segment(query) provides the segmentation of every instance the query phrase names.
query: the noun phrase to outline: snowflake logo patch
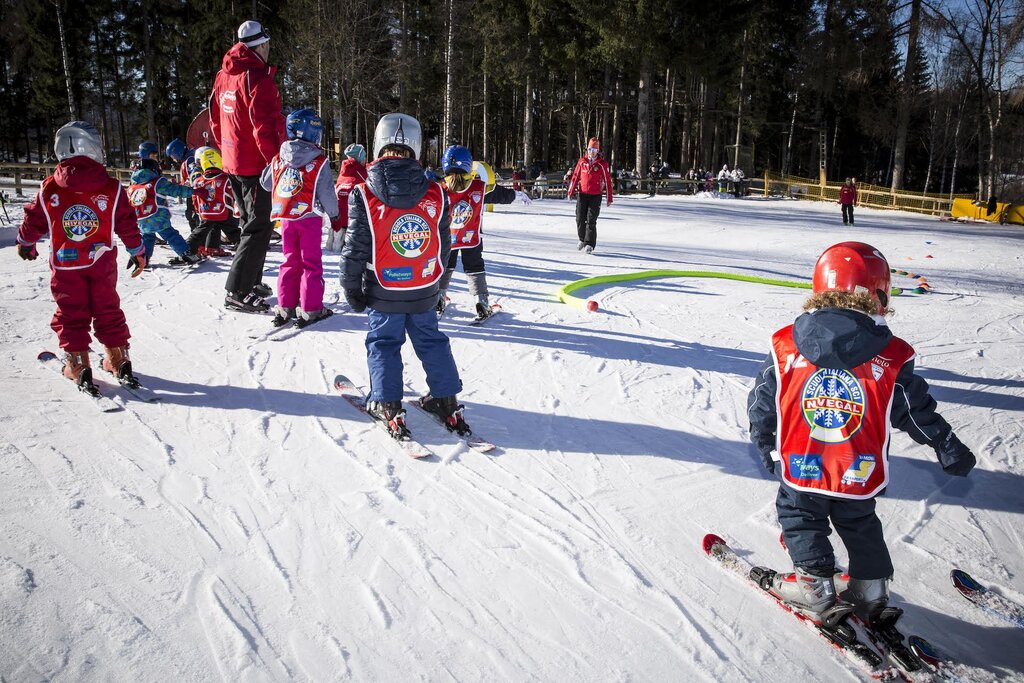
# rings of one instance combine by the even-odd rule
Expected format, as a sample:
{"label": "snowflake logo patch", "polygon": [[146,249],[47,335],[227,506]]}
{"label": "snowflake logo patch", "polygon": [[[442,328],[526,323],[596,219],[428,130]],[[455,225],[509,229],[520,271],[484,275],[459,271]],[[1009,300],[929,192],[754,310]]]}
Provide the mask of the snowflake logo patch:
{"label": "snowflake logo patch", "polygon": [[848,441],[861,427],[865,411],[865,392],[858,379],[851,372],[841,369],[820,368],[811,375],[802,389],[801,405],[803,416],[810,430],[810,437],[819,442],[833,444]]}

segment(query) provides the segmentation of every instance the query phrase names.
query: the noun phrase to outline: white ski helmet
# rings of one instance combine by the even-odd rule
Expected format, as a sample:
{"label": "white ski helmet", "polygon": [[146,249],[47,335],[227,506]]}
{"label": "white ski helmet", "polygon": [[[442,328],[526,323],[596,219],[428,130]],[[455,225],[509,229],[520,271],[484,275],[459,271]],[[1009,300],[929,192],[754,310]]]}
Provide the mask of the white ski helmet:
{"label": "white ski helmet", "polygon": [[58,130],[55,136],[54,150],[56,158],[60,161],[76,156],[85,156],[101,164],[104,164],[104,154],[101,140],[97,129],[90,123],[78,120],[67,123]]}
{"label": "white ski helmet", "polygon": [[398,113],[388,113],[381,118],[376,127],[374,138],[374,157],[378,158],[382,149],[390,145],[404,146],[413,152],[414,158],[419,159],[421,151],[422,135],[420,124],[416,119],[406,114]]}
{"label": "white ski helmet", "polygon": [[206,146],[201,146],[196,148],[193,155],[193,158],[196,164],[199,164],[202,156],[205,151],[213,149],[212,147]]}

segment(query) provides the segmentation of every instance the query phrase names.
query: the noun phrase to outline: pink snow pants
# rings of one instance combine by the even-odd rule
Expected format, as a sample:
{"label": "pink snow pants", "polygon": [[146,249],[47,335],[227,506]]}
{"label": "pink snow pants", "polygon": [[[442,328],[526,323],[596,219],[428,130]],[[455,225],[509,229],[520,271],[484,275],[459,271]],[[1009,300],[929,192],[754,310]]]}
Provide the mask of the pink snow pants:
{"label": "pink snow pants", "polygon": [[297,220],[281,220],[282,248],[285,260],[279,268],[277,295],[279,306],[283,308],[300,308],[304,311],[312,313],[322,309],[324,289],[321,242],[323,229],[323,218],[318,214],[312,214]]}

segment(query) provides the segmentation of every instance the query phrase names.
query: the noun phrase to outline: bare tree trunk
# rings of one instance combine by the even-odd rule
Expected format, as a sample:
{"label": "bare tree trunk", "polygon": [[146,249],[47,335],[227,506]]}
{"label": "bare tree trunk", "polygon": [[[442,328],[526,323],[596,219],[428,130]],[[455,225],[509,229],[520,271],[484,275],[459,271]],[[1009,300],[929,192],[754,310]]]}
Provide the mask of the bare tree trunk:
{"label": "bare tree trunk", "polygon": [[910,119],[910,112],[913,105],[912,92],[914,80],[916,76],[917,45],[920,28],[921,0],[911,0],[911,13],[909,23],[908,43],[897,121],[897,127],[895,140],[891,190],[895,192],[903,187],[907,139]]}
{"label": "bare tree trunk", "polygon": [[744,97],[744,91],[745,67],[747,44],[747,31],[744,29],[743,38],[743,47],[740,72],[737,116],[733,165],[733,169],[739,168],[740,162],[740,152],[742,136],[742,120]]}
{"label": "bare tree trunk", "polygon": [[677,75],[670,68],[666,70],[666,80],[667,100],[664,110],[664,114],[660,144],[660,157],[663,161],[667,161],[673,133],[673,122],[675,113],[676,101],[676,87]]}
{"label": "bare tree trunk", "polygon": [[648,164],[649,124],[650,69],[648,60],[645,56],[641,69],[637,90],[637,117],[636,150],[637,169],[642,174],[646,171]]}
{"label": "bare tree trunk", "polygon": [[621,74],[617,72],[615,78],[613,100],[611,145],[611,162],[613,166],[622,168],[624,164],[620,150],[620,142],[622,135],[622,108],[621,85]]}
{"label": "bare tree trunk", "polygon": [[[490,163],[492,161],[490,152],[491,144],[489,133],[489,120],[490,116],[489,105],[489,80],[487,72],[483,72],[483,103],[482,110],[483,114],[482,129],[482,159],[486,162]],[[486,52],[486,44],[484,48]]]}
{"label": "bare tree trunk", "polygon": [[439,152],[452,143],[454,122],[452,112],[453,106],[454,70],[454,0],[447,0],[447,36],[445,57],[446,69],[446,81],[443,114],[443,126],[441,139],[439,147]]}
{"label": "bare tree trunk", "polygon": [[144,75],[146,87],[145,104],[147,131],[147,136],[150,141],[157,142],[157,133],[154,106],[154,85],[153,62],[151,48],[150,23],[150,0],[142,0],[142,21],[143,53]]}
{"label": "bare tree trunk", "polygon": [[529,169],[533,160],[533,132],[534,116],[533,112],[534,108],[533,103],[533,81],[532,76],[528,73],[526,77],[523,128],[523,168]]}
{"label": "bare tree trunk", "polygon": [[63,2],[60,0],[55,1],[58,24],[59,36],[61,46],[64,72],[66,81],[69,115],[72,120],[79,118],[74,102],[72,86],[72,80],[69,63],[66,36],[64,28],[63,11]]}
{"label": "bare tree trunk", "polygon": [[102,67],[102,53],[99,38],[100,29],[98,23],[95,27],[93,36],[96,55],[97,83],[100,96],[100,128],[104,149],[104,158],[109,160],[110,154],[110,149],[111,137],[108,125],[106,97],[106,91],[104,81],[104,73]]}
{"label": "bare tree trunk", "polygon": [[782,167],[782,175],[789,175],[792,151],[793,139],[795,132],[795,123],[799,98],[799,91],[795,91],[793,109],[786,146],[784,152]]}

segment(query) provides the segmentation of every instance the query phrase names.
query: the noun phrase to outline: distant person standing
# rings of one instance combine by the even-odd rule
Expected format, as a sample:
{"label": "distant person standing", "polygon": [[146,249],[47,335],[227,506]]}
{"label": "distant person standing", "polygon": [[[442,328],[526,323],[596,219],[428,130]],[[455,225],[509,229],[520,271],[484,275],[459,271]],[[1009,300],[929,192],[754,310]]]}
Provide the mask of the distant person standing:
{"label": "distant person standing", "polygon": [[596,221],[600,212],[602,194],[606,194],[608,207],[613,203],[612,184],[608,163],[601,154],[599,138],[593,137],[589,139],[586,152],[578,161],[572,174],[567,191],[567,199],[571,199],[577,193],[576,219],[579,242],[577,248],[589,254],[595,249],[597,240]]}
{"label": "distant person standing", "polygon": [[844,184],[840,190],[840,197],[839,202],[841,206],[843,220],[843,224],[854,225],[854,205],[857,200],[857,190],[854,181],[850,178],[846,178]]}
{"label": "distant person standing", "polygon": [[270,218],[271,194],[260,186],[260,174],[277,153],[284,139],[285,123],[282,113],[282,100],[274,79],[278,67],[268,65],[271,37],[258,21],[246,21],[238,29],[238,42],[229,49],[216,76],[210,99],[210,130],[221,151],[224,170],[230,177],[240,215],[241,238],[227,279],[225,307],[254,314],[267,311],[270,307],[263,299],[273,291],[261,281],[266,255],[273,230]]}

